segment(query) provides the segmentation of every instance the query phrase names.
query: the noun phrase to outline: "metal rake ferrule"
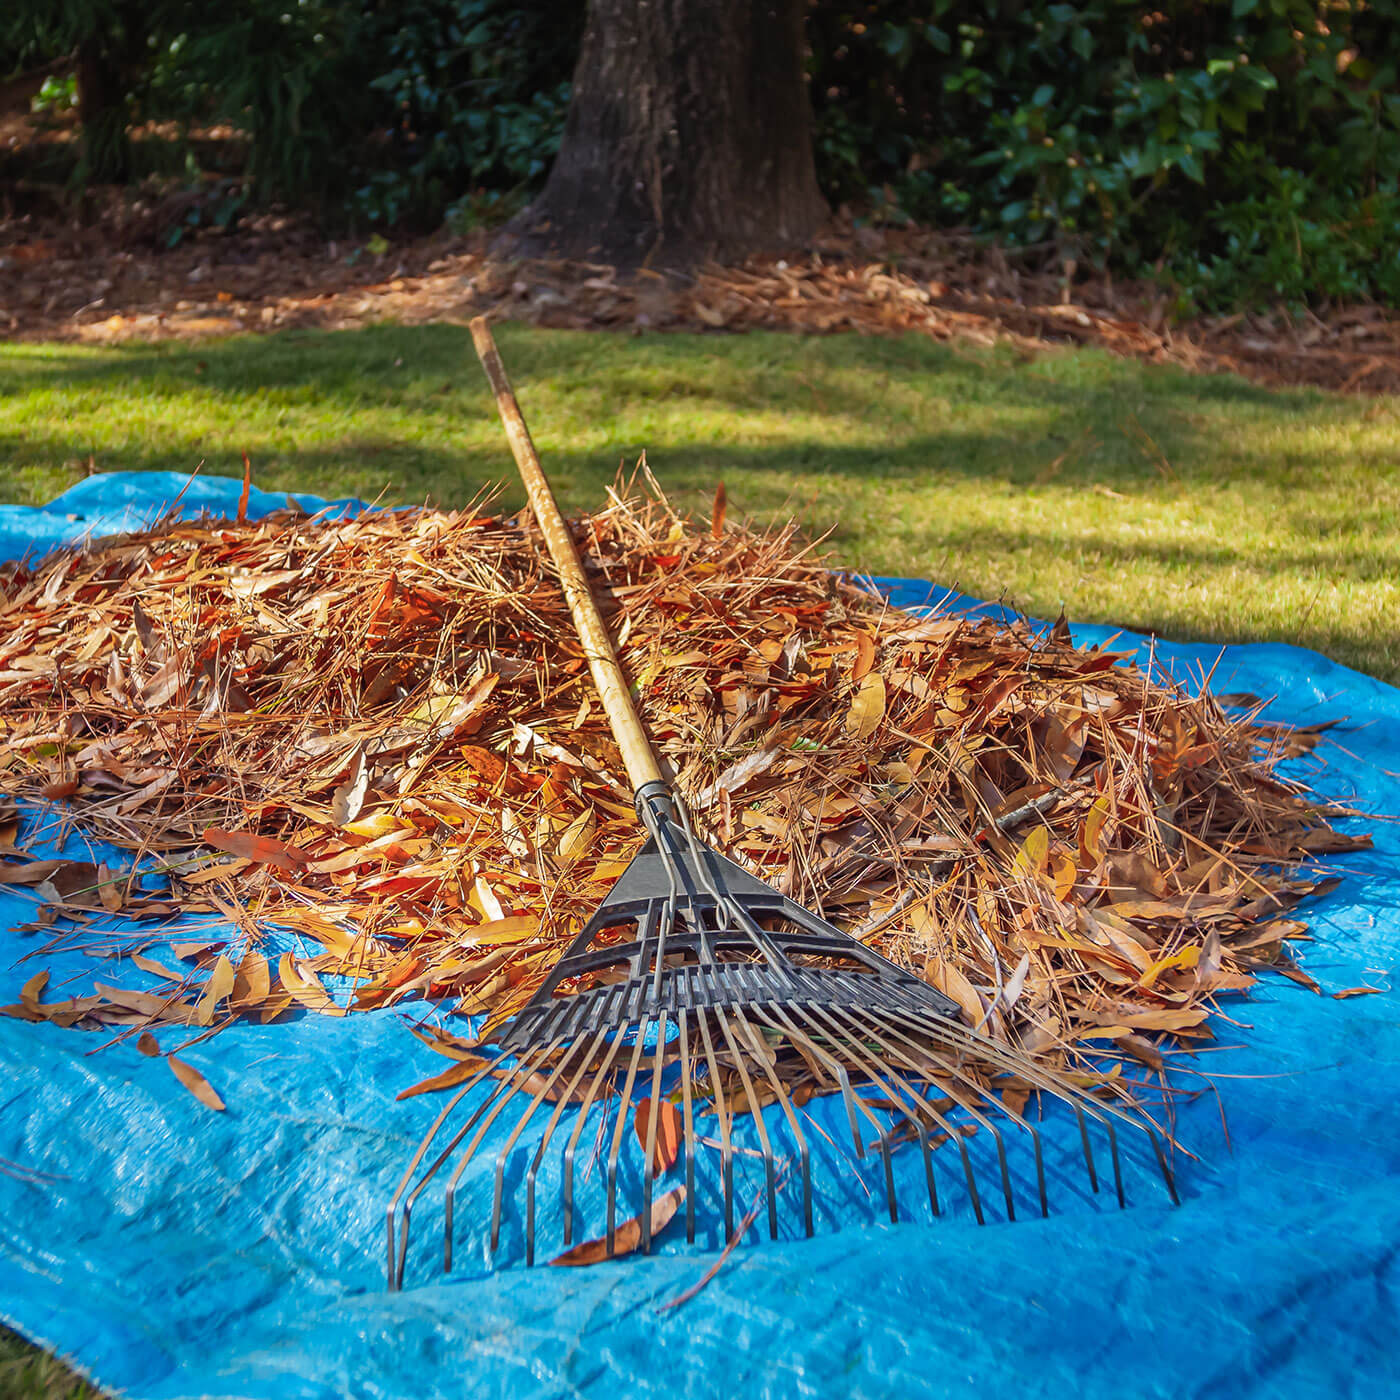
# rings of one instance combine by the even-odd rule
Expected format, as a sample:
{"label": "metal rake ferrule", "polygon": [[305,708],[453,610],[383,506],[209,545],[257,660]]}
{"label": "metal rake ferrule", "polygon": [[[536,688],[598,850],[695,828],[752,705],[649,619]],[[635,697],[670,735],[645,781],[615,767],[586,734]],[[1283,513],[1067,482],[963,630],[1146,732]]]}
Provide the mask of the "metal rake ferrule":
{"label": "metal rake ferrule", "polygon": [[[697,1237],[697,1177],[700,1146],[719,1157],[709,1194],[719,1197],[726,1240],[735,1234],[735,1158],[761,1158],[769,1235],[777,1239],[784,1173],[796,1156],[803,1230],[815,1232],[812,1131],[834,1141],[802,1106],[810,1094],[838,1094],[855,1159],[878,1152],[888,1219],[900,1219],[893,1152],[906,1141],[918,1144],[931,1213],[944,1213],[939,1177],[961,1184],[976,1222],[989,1218],[978,1170],[991,1170],[1008,1220],[1017,1214],[1013,1152],[1027,1150],[1038,1212],[1049,1213],[1047,1163],[1040,1132],[1020,1110],[988,1093],[988,1078],[1004,1077],[1072,1109],[1091,1191],[1100,1190],[1092,1137],[1104,1139],[1118,1204],[1126,1201],[1118,1127],[1147,1136],[1171,1200],[1178,1198],[1164,1143],[1152,1121],[1081,1091],[962,1022],[957,1004],[700,842],[682,805],[660,781],[639,788],[636,806],[650,838],[528,1004],[500,1034],[498,1057],[455,1093],[420,1144],[388,1207],[388,1282],[402,1287],[414,1208],[428,1186],[451,1163],[444,1198],[444,1270],[452,1270],[455,1202],[471,1162],[484,1149],[495,1152],[489,1239],[493,1257],[500,1247],[509,1168],[525,1156],[524,1260],[536,1260],[538,1183],[556,1137],[564,1138],[558,1173],[564,1249],[571,1245],[580,1211],[579,1162],[597,1163],[605,1177],[605,1254],[617,1250],[619,1177],[640,1182],[640,1249],[650,1250],[660,1113],[649,1112],[640,1142],[629,1132],[637,1103],[678,1100],[687,1241]],[[702,1114],[713,1115],[717,1138],[696,1126]]]}

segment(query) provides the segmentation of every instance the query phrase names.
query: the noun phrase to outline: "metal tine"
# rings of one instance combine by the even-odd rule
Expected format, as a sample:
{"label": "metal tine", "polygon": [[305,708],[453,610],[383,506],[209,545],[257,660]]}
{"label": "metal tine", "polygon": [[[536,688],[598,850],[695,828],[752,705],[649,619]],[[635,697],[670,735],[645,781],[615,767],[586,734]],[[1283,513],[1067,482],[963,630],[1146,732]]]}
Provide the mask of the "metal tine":
{"label": "metal tine", "polygon": [[[916,1108],[921,1104],[930,1117],[945,1133],[954,1144],[958,1151],[975,1216],[979,1225],[986,1223],[979,1189],[963,1135],[937,1108],[898,1076],[900,1087],[916,1104],[915,1111],[903,1110],[922,1135],[923,1127]],[[896,1101],[900,1100],[901,1094],[885,1082],[881,1071],[864,1050],[860,1037],[848,1027],[844,1029],[832,1024],[824,1008],[811,1006],[808,1013],[827,1021],[834,1035],[848,1045],[852,1060],[862,1067],[862,1072]]]}
{"label": "metal tine", "polygon": [[[897,1207],[894,1189],[889,1130],[882,1127],[871,1108],[853,1093],[846,1069],[836,1058],[818,1046],[815,1041],[793,1024],[780,1004],[774,1002],[763,1015],[776,1018],[778,1024],[768,1021],[774,1028],[785,1032],[796,1042],[801,1042],[837,1076],[842,1087],[853,1136],[860,1156],[864,1154],[856,1128],[855,1115],[857,1110],[866,1117],[874,1131],[883,1161],[888,1208],[892,1222],[897,1221]],[[932,1179],[932,1166],[926,1143],[921,1136],[930,1178],[931,1200],[935,1214],[939,1213],[936,1192]]]}
{"label": "metal tine", "polygon": [[570,1082],[556,1103],[527,1173],[526,1183],[527,1205],[526,1232],[526,1266],[533,1264],[535,1239],[535,1215],[536,1181],[540,1167],[558,1123],[566,1107],[573,1098],[584,1075],[597,1056],[607,1035],[607,1029],[599,1030],[587,1048]]}
{"label": "metal tine", "polygon": [[564,1218],[563,1244],[567,1249],[572,1241],[573,1217],[573,1180],[575,1155],[579,1139],[595,1098],[612,1073],[612,1068],[622,1047],[627,1030],[625,1026],[617,1029],[610,1040],[608,1052],[602,1064],[592,1078],[564,1153],[564,1167],[561,1187]]}
{"label": "metal tine", "polygon": [[[493,1123],[507,1103],[520,1091],[531,1076],[539,1071],[562,1046],[565,1037],[557,1036],[545,1045],[528,1066],[523,1057],[511,1074],[511,1081],[506,1093],[492,1104],[482,1120],[447,1183],[444,1205],[444,1272],[451,1272],[453,1255],[453,1230],[455,1195],[457,1187],[466,1169]],[[453,1147],[467,1134],[465,1129],[454,1138]],[[426,1185],[428,1177],[419,1186]]]}
{"label": "metal tine", "polygon": [[846,1034],[853,1058],[863,1060],[867,1074],[898,1102],[900,1094],[881,1079],[880,1070],[893,1075],[896,1085],[915,1102],[915,1111],[903,1108],[905,1115],[913,1123],[923,1154],[926,1179],[929,1187],[931,1207],[935,1215],[940,1214],[928,1134],[918,1111],[920,1107],[954,1144],[960,1159],[977,1223],[985,1224],[981,1195],[963,1133],[934,1103],[919,1092],[914,1083],[895,1073],[888,1061],[872,1072],[871,1066],[877,1063],[864,1049],[863,1039],[848,1028]]}
{"label": "metal tine", "polygon": [[[808,1144],[799,1124],[791,1101],[761,1044],[761,1033],[746,1016],[735,1019],[736,1032],[741,1027],[754,1045],[755,1059],[759,1060],[781,1106],[798,1147],[801,1168],[805,1233],[810,1238],[814,1232],[810,1154]],[[759,1114],[762,1110],[755,1106],[755,1112]]]}
{"label": "metal tine", "polygon": [[505,1167],[513,1148],[536,1111],[560,1082],[580,1045],[575,1042],[567,1046],[549,1077],[538,1089],[525,1112],[521,1116],[497,1155],[490,1232],[490,1249],[493,1254],[498,1250]]}
{"label": "metal tine", "polygon": [[[985,1128],[993,1140],[998,1160],[999,1173],[1009,1220],[1015,1221],[1015,1200],[1004,1140],[1000,1131],[990,1118],[973,1104],[958,1100],[958,1105],[981,1126]],[[858,1027],[864,1024],[867,1033],[875,1038],[880,1045],[887,1068],[892,1068],[889,1062],[891,1049],[883,1023],[877,1020],[874,1026],[859,1019],[864,1013],[853,1008],[841,1008],[841,1014]]]}
{"label": "metal tine", "polygon": [[726,1015],[722,1011],[715,1016],[721,1032],[734,1060],[760,1142],[765,1168],[768,1205],[768,1217],[771,1239],[777,1239],[776,1166],[773,1151],[757,1096],[745,1062],[745,1056],[735,1043]]}
{"label": "metal tine", "polygon": [[[440,1112],[422,1139],[398,1184],[386,1210],[388,1254],[387,1263],[388,1291],[395,1291],[402,1286],[402,1259],[395,1261],[395,1219],[400,1201],[418,1167],[439,1130],[460,1102],[495,1068],[495,1064],[486,1064],[469,1079]],[[407,1230],[407,1218],[403,1227]]]}
{"label": "metal tine", "polygon": [[679,1010],[679,1036],[681,1067],[681,1083],[683,1099],[683,1132],[685,1157],[686,1223],[687,1243],[693,1244],[695,1237],[695,1191],[694,1174],[695,1140],[692,1097],[689,1034],[686,1007]]}
{"label": "metal tine", "polygon": [[[933,1016],[917,1016],[900,1010],[889,1014],[915,1033],[956,1049],[960,1061],[967,1052],[967,1040],[974,1039],[981,1058],[1027,1081],[1037,1093],[1049,1093],[1070,1107],[1079,1126],[1079,1144],[1084,1151],[1084,1163],[1089,1173],[1089,1189],[1098,1195],[1100,1174],[1093,1161],[1093,1148],[1089,1139],[1089,1127],[1085,1120],[1085,1108],[1099,1124],[1106,1120],[1094,1100],[1081,1093],[1073,1093],[1027,1061],[1019,1060],[988,1037],[980,1036],[959,1026],[957,1035],[952,1035],[950,1028]],[[1009,1107],[1002,1105],[1007,1113],[1013,1113]],[[1111,1134],[1113,1124],[1106,1124]]]}
{"label": "metal tine", "polygon": [[[837,1060],[821,1051],[812,1040],[787,1019],[780,1003],[774,1002],[759,1013],[766,1018],[777,1016],[782,1025],[773,1025],[772,1019],[766,1022],[773,1028],[786,1034],[800,1047],[805,1046],[812,1055],[821,1060],[838,1081],[847,1113],[848,1122],[857,1158],[864,1157],[865,1151],[856,1120],[857,1102],[844,1066]],[[862,1104],[861,1109],[874,1125],[878,1137],[883,1131],[871,1112]]]}
{"label": "metal tine", "polygon": [[[411,1214],[416,1201],[474,1126],[499,1098],[507,1094],[516,1073],[522,1070],[528,1075],[532,1071],[527,1066],[548,1053],[548,1045],[529,1051],[518,1059],[516,1066],[504,1072],[485,1101],[476,1108],[427,1169],[402,1204],[402,1218],[396,1268],[396,1287],[402,1286],[411,1225]],[[494,1071],[501,1074],[498,1063],[491,1063],[476,1073],[441,1112],[422,1142],[409,1171],[420,1162],[427,1147],[448,1116],[475,1086]]]}
{"label": "metal tine", "polygon": [[[1028,1063],[1022,1063],[997,1044],[978,1032],[959,1027],[955,1039],[968,1041],[976,1046],[978,1054],[1027,1079],[1039,1089],[1071,1105],[1077,1111],[1081,1107],[1102,1124],[1109,1139],[1116,1193],[1120,1207],[1126,1204],[1114,1119],[1148,1135],[1152,1143],[1155,1156],[1173,1204],[1180,1203],[1173,1170],[1168,1162],[1159,1137],[1160,1129],[1149,1119],[1136,1117],[1117,1105],[1082,1094],[1052,1079]],[[1092,1180],[1097,1190],[1097,1182],[1085,1129],[1081,1121],[1081,1133]],[[939,1025],[937,1035],[946,1040],[955,1040],[951,1028]],[[911,1019],[907,1013],[899,1013],[907,1020]]]}
{"label": "metal tine", "polygon": [[708,1074],[720,1123],[722,1176],[725,1222],[725,1239],[732,1238],[734,1231],[733,1178],[733,1150],[729,1112],[726,1104],[709,1028],[706,1009],[697,1008],[697,1019],[703,1043]]}
{"label": "metal tine", "polygon": [[657,1040],[654,1058],[650,1100],[652,1108],[649,1114],[644,1149],[645,1160],[644,1169],[643,1202],[641,1217],[641,1248],[644,1253],[651,1253],[651,1213],[655,1173],[655,1147],[660,1115],[659,1110],[662,1074],[666,1058],[667,1013],[663,1010],[657,1019]]}
{"label": "metal tine", "polygon": [[607,1209],[606,1254],[610,1259],[615,1252],[616,1218],[616,1180],[622,1138],[628,1127],[627,1113],[643,1051],[647,1029],[652,1023],[651,1015],[647,1015],[637,1032],[620,1102],[607,1166]]}
{"label": "metal tine", "polygon": [[[880,1017],[879,1013],[864,1013],[879,1024],[889,1038],[890,1046],[907,1066],[917,1074],[928,1076],[930,1067],[919,1062],[918,1055],[927,1053],[918,1043],[900,1032],[894,1024]],[[1038,1196],[1042,1217],[1048,1217],[1049,1210],[1042,1144],[1038,1131],[1020,1113],[1004,1103],[999,1103],[999,1109],[1028,1133],[1032,1144],[1037,1178]],[[942,1064],[942,1071],[968,1089],[980,1100],[985,1092],[955,1060]],[[966,1111],[978,1121],[983,1123],[995,1134],[996,1130],[975,1101],[971,1104],[959,1101]],[[897,1041],[909,1047],[913,1054],[898,1050]],[[1005,1167],[1004,1151],[1000,1158]],[[1006,1186],[1009,1194],[1010,1184],[1006,1179]]]}

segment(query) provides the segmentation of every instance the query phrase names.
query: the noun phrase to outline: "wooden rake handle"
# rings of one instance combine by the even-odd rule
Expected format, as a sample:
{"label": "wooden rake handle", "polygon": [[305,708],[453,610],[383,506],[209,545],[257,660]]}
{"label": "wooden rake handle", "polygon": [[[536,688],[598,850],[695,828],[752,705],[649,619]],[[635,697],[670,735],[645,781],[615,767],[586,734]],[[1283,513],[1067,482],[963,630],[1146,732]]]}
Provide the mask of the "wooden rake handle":
{"label": "wooden rake handle", "polygon": [[493,393],[519,473],[555,566],[594,681],[634,790],[664,780],[630,694],[628,684],[604,623],[593,598],[577,549],[549,484],[485,318],[477,317],[469,323],[474,345]]}

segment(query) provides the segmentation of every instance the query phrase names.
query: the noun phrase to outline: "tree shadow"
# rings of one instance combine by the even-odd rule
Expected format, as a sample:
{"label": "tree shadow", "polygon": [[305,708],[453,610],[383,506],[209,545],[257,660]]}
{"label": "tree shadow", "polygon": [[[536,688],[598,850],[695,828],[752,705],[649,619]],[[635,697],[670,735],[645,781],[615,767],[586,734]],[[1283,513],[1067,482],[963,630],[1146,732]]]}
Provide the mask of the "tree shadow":
{"label": "tree shadow", "polygon": [[[936,345],[925,338],[621,336],[500,327],[498,340],[559,496],[569,508],[595,505],[619,468],[646,449],[663,484],[681,506],[704,512],[722,479],[734,507],[762,520],[795,513],[853,567],[923,576],[996,595],[1011,580],[1028,609],[1053,612],[1059,605],[1028,561],[1080,558],[1094,575],[1092,616],[1197,640],[1280,640],[1276,622],[1236,614],[1216,630],[1167,594],[1244,575],[1296,593],[1315,575],[1375,588],[1400,573],[1400,496],[1384,483],[1383,464],[1353,451],[1354,479],[1334,494],[1324,488],[1337,474],[1335,429],[1358,427],[1364,406],[1309,390],[1278,393],[1230,377],[1202,377],[1091,352],[1046,356],[1028,365],[1012,353]],[[263,488],[461,506],[493,482],[506,509],[524,500],[464,327],[383,325],[342,332],[294,331],[201,344],[130,345],[99,351],[65,346],[11,347],[0,383],[0,481],[86,459],[102,418],[98,469],[241,472],[241,450],[251,455]],[[1390,669],[1373,616],[1306,619],[1286,638]],[[1132,604],[1110,602],[1118,578]],[[1219,522],[1238,511],[1239,538]],[[1162,599],[1140,596],[1161,581]]]}

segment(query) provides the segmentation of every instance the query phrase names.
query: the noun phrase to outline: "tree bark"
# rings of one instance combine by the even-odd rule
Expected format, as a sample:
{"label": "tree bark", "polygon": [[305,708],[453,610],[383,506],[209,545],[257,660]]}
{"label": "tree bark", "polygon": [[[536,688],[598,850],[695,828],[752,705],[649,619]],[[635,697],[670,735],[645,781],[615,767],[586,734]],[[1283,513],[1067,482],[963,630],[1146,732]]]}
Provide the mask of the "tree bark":
{"label": "tree bark", "polygon": [[76,82],[82,161],[81,171],[84,182],[124,182],[130,174],[130,147],[125,92],[119,65],[108,47],[99,38],[82,41],[77,51]]}
{"label": "tree bark", "polygon": [[501,241],[502,251],[596,259],[626,265],[672,266],[803,244],[828,216],[816,180],[812,146],[812,117],[803,68],[803,0],[591,0],[561,148],[541,196],[508,227]]}

